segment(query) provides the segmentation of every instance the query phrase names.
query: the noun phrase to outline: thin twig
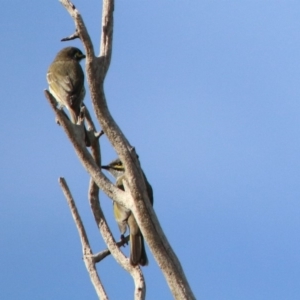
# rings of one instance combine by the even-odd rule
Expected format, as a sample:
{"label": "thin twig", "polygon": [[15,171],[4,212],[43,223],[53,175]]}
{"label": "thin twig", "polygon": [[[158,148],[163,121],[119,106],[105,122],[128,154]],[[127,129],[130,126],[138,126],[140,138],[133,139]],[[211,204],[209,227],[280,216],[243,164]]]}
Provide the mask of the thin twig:
{"label": "thin twig", "polygon": [[74,200],[72,196],[68,186],[64,178],[59,178],[59,182],[68,204],[79,234],[82,246],[83,255],[83,259],[85,263],[87,269],[99,299],[108,299],[108,297],[103,286],[99,277],[96,269],[92,251],[89,242],[85,229],[78,211]]}
{"label": "thin twig", "polygon": [[79,38],[79,36],[77,32],[74,33],[68,37],[62,38],[61,40],[62,42],[67,41],[73,40]]}
{"label": "thin twig", "polygon": [[[99,262],[111,254],[109,250],[110,249],[106,249],[94,255],[94,259],[93,257],[95,263],[97,263]],[[129,234],[128,236],[116,243],[116,244],[119,248],[127,244],[128,244],[129,240]]]}

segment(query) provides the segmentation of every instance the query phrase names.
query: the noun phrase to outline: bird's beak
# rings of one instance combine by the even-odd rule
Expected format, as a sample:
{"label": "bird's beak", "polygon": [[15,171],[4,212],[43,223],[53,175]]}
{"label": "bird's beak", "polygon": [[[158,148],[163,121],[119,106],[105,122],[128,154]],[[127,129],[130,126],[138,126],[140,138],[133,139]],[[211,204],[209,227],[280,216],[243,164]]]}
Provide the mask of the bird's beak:
{"label": "bird's beak", "polygon": [[80,57],[80,59],[85,59],[86,57],[86,55],[82,54]]}
{"label": "bird's beak", "polygon": [[109,170],[110,167],[106,165],[101,166],[102,169]]}

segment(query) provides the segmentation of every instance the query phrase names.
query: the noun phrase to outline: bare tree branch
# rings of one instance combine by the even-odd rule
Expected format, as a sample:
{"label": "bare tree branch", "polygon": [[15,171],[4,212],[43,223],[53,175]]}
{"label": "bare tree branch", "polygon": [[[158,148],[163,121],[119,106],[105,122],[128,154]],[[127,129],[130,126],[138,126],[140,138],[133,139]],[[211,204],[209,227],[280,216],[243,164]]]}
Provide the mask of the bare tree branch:
{"label": "bare tree branch", "polygon": [[103,59],[102,81],[104,81],[104,79],[110,64],[112,51],[113,27],[113,20],[114,4],[114,0],[103,0],[102,17],[102,31],[101,38],[100,51],[100,55]]}
{"label": "bare tree branch", "polygon": [[93,255],[84,226],[82,222],[75,203],[67,184],[64,178],[59,178],[59,182],[68,203],[70,209],[79,234],[82,246],[83,258],[86,268],[87,269],[99,299],[104,299],[102,300],[108,299],[108,297],[98,275],[93,257]]}

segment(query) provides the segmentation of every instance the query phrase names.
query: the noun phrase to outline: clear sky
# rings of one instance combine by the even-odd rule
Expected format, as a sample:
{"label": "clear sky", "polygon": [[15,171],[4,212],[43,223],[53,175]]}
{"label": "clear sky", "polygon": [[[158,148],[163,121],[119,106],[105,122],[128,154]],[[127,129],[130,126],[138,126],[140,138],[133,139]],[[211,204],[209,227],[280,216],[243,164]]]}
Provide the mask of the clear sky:
{"label": "clear sky", "polygon": [[[108,105],[114,117],[138,152],[145,172],[154,189],[154,206],[161,224],[183,267],[197,299],[218,300],[299,299],[300,295],[300,183],[300,1],[129,0],[118,0],[115,6],[115,23],[112,61],[105,84]],[[88,175],[79,162],[62,129],[55,124],[53,113],[43,95],[43,89],[47,88],[46,71],[58,50],[65,46],[74,45],[83,49],[79,41],[61,43],[60,39],[74,33],[74,23],[59,1],[15,1],[2,2],[0,19],[1,93],[0,194],[0,299],[97,299],[82,259],[81,244],[69,210],[56,179],[63,175],[69,184],[88,232],[94,253],[103,250],[105,246],[97,230],[87,200]],[[132,299],[132,279],[110,257],[98,265],[98,270],[111,299]],[[173,299],[163,277],[147,248],[150,265],[143,269],[146,278],[148,299]],[[98,54],[102,1],[76,0],[75,4],[82,13]],[[115,236],[119,237],[118,229],[112,217],[112,202],[103,195],[101,203]],[[103,163],[107,163],[116,157],[105,136],[102,140]],[[84,102],[91,107],[88,93]]]}

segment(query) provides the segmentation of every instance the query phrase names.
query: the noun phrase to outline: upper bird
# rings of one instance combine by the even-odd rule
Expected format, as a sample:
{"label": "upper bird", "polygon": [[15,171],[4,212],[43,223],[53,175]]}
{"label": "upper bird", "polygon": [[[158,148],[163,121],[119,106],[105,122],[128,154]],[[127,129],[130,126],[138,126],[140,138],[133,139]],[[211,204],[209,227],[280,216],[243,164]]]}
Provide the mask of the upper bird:
{"label": "upper bird", "polygon": [[[113,201],[114,216],[118,224],[119,229],[123,238],[128,226],[130,233],[130,261],[132,265],[139,265],[143,266],[148,265],[148,260],[145,249],[144,240],[143,236],[137,223],[131,211]],[[116,159],[109,164],[105,166],[101,166],[101,168],[105,169],[111,173],[116,179],[116,186],[124,191],[123,181],[125,174],[125,169],[123,164],[120,159]],[[152,188],[143,172],[144,179],[146,186],[148,197],[153,206],[153,192]]]}
{"label": "upper bird", "polygon": [[54,60],[51,64],[48,70],[47,75],[47,80],[49,85],[49,89],[51,93],[55,98],[60,106],[64,107],[65,106],[68,110],[70,112],[71,120],[74,124],[77,124],[80,113],[83,100],[85,96],[84,78],[84,74],[81,66],[79,62],[86,57],[81,51],[81,50],[75,47],[67,47],[59,51]]}

